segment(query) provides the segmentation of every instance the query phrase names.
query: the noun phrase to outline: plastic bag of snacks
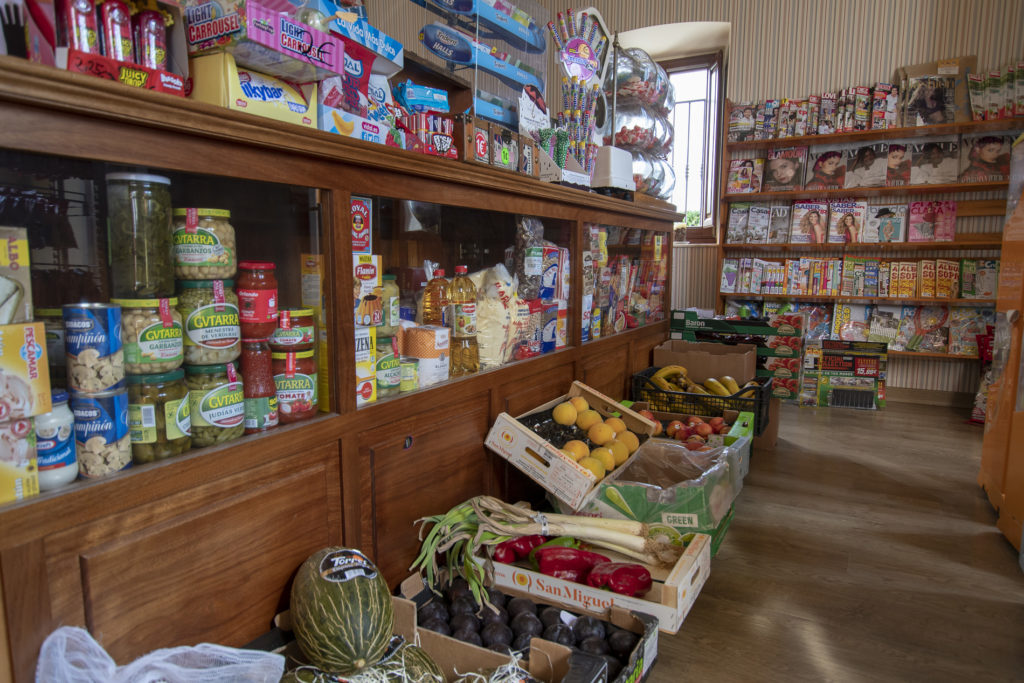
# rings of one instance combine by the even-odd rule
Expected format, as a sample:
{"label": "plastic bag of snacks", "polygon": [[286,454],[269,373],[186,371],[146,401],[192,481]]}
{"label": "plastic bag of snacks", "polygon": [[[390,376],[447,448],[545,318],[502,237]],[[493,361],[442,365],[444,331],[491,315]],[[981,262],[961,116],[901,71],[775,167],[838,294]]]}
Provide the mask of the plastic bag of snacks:
{"label": "plastic bag of snacks", "polygon": [[205,643],[193,647],[187,646],[156,650],[124,666],[118,666],[105,650],[82,628],[64,626],[51,633],[41,647],[36,673],[36,681],[60,681],[64,683],[127,683],[137,681],[188,681],[192,683],[233,683],[238,680],[254,683],[277,683],[283,675],[285,661],[282,655],[259,651],[243,650]]}

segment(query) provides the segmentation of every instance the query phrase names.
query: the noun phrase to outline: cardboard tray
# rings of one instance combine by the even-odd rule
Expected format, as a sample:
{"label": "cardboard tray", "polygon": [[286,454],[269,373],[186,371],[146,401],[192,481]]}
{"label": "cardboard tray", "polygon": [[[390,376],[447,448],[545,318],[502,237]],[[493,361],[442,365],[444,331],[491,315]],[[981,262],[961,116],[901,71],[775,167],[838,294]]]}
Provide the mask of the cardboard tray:
{"label": "cardboard tray", "polygon": [[[538,638],[531,639],[531,656],[528,662],[528,671],[535,677],[544,681],[560,681],[564,683],[624,683],[645,680],[657,657],[658,647],[658,620],[646,613],[614,607],[602,615],[591,615],[641,636],[640,640],[619,675],[614,679],[609,679],[606,664],[598,657]],[[425,585],[421,575],[416,573],[403,581],[398,592],[418,609],[432,600],[435,595]],[[515,587],[494,586],[510,597],[524,597],[545,605],[549,605],[579,613],[583,611],[562,602],[545,597],[541,599],[525,590]],[[421,641],[443,638],[441,642],[452,641],[462,648],[462,658],[466,659],[477,652],[493,657],[494,652],[422,629],[418,631]],[[447,671],[440,660],[434,659]],[[399,615],[396,610],[396,624]]]}
{"label": "cardboard tray", "polygon": [[[485,445],[532,479],[572,509],[581,509],[597,492],[597,479],[592,473],[561,452],[558,448],[529,429],[507,413],[502,412],[496,419],[486,438]],[[575,380],[567,394],[546,403],[518,417],[522,417],[551,408],[573,397],[580,396],[586,399],[592,408],[605,417],[618,413],[629,430],[641,435],[653,435],[656,425],[651,421],[582,383]]]}
{"label": "cardboard tray", "polygon": [[[535,599],[611,621],[611,614],[616,608],[650,615],[657,619],[659,630],[672,634],[677,633],[709,576],[711,536],[699,533],[694,535],[674,567],[670,569],[648,567],[654,580],[653,587],[644,598],[626,596],[545,575],[525,567],[491,561],[494,586],[503,591],[517,591]],[[599,548],[595,550],[615,561],[636,562],[630,558]],[[478,562],[487,563],[488,559],[479,556]]]}

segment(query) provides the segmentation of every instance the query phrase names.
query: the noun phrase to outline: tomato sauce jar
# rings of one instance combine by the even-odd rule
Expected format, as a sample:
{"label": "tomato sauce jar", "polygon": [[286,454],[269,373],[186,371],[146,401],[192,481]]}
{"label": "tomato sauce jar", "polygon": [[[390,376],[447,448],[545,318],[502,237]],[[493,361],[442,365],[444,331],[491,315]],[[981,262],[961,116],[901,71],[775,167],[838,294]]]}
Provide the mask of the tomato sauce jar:
{"label": "tomato sauce jar", "polygon": [[313,309],[307,308],[303,309],[289,309],[280,311],[278,325],[269,340],[270,348],[274,351],[280,352],[313,350],[315,342],[315,326]]}
{"label": "tomato sauce jar", "polygon": [[267,339],[274,333],[278,323],[278,285],[275,275],[275,264],[271,262],[243,261],[238,264],[238,275],[236,281],[236,294],[239,300],[239,315],[242,337],[252,339]]}
{"label": "tomato sauce jar", "polygon": [[266,431],[277,426],[279,422],[277,392],[272,365],[271,353],[266,340],[258,339],[242,339],[241,362],[242,372],[244,379],[244,397],[245,435]]}
{"label": "tomato sauce jar", "polygon": [[285,424],[308,419],[316,415],[318,408],[317,367],[313,350],[293,352],[275,352],[271,354],[280,423]]}

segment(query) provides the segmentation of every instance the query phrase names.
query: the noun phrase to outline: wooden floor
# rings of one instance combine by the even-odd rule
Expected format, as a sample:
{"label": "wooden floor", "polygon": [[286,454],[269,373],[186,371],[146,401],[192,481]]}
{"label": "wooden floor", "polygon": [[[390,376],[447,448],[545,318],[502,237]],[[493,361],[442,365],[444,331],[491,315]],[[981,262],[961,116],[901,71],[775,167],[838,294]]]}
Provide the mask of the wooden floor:
{"label": "wooden floor", "polygon": [[783,408],[778,449],[755,453],[736,507],[735,519],[715,560],[707,584],[677,636],[661,635],[659,656],[651,681],[1024,681],[1024,580],[1015,550],[994,528],[995,515],[977,484],[982,429],[963,423],[964,410],[898,404],[880,412]]}

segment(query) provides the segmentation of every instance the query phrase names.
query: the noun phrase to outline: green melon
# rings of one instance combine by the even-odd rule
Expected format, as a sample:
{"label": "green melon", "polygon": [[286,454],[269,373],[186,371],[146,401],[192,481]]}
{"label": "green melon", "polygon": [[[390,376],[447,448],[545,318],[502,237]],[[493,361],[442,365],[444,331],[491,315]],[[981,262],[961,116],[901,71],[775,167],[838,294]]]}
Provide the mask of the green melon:
{"label": "green melon", "polygon": [[403,644],[394,654],[378,664],[373,670],[384,673],[389,681],[405,681],[409,683],[444,683],[445,679],[439,667],[423,649],[415,645]]}
{"label": "green melon", "polygon": [[384,654],[392,635],[394,616],[391,595],[387,584],[374,564],[359,551],[335,547],[320,550],[306,560],[297,573],[291,592],[291,615],[297,643],[310,664],[324,671],[346,675],[356,673],[378,663]]}

